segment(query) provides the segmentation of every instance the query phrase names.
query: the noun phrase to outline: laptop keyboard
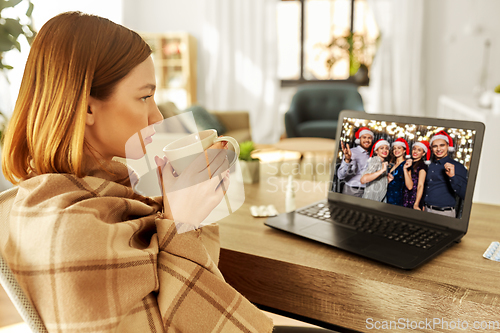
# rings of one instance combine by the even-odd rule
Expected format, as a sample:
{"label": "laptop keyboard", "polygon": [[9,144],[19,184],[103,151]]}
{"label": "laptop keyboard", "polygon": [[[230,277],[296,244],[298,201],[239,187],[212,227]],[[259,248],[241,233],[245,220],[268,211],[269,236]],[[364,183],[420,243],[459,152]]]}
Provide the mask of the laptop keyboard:
{"label": "laptop keyboard", "polygon": [[351,229],[361,232],[372,234],[392,240],[418,247],[424,249],[430,248],[448,235],[447,233],[429,229],[424,227],[379,216],[364,213],[359,211],[342,208],[324,203],[319,204],[298,210],[297,213],[327,221],[339,223]]}

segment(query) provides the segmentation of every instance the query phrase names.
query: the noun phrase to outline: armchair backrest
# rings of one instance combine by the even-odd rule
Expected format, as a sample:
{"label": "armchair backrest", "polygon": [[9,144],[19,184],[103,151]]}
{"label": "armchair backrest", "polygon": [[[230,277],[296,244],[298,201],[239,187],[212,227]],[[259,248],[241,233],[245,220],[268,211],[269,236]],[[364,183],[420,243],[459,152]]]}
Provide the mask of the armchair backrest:
{"label": "armchair backrest", "polygon": [[0,193],[0,232],[0,259],[0,284],[4,289],[21,316],[26,323],[34,333],[45,333],[47,331],[35,308],[30,301],[17,281],[15,276],[8,265],[3,256],[3,250],[8,237],[8,235],[1,229],[4,229],[9,218],[12,206],[18,190],[19,188],[15,187]]}
{"label": "armchair backrest", "polygon": [[323,83],[321,84],[309,84],[300,87],[294,96],[291,103],[299,114],[299,118],[303,121],[312,120],[322,120],[324,119],[337,120],[339,113],[343,110],[351,110],[364,111],[363,102],[356,85],[345,83],[331,83],[329,84]]}

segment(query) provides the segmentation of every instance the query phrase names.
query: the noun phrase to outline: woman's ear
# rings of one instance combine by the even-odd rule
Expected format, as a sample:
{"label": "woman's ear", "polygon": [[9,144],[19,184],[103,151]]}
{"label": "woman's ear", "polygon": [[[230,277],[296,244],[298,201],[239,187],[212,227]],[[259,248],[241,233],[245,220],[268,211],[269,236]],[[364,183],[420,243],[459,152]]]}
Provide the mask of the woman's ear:
{"label": "woman's ear", "polygon": [[86,125],[91,126],[95,123],[95,112],[97,108],[98,101],[94,98],[91,96],[89,96],[86,118]]}

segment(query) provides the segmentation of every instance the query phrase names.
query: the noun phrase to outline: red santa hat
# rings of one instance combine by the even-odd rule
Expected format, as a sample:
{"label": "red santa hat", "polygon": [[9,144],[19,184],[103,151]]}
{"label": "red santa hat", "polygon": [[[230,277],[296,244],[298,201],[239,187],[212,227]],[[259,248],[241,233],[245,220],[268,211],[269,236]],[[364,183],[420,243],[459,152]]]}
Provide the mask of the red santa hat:
{"label": "red santa hat", "polygon": [[409,145],[407,141],[403,138],[398,138],[397,140],[392,143],[392,147],[397,146],[401,146],[405,148],[406,150],[406,154],[405,158],[407,159],[411,158],[411,156],[409,150]]}
{"label": "red santa hat", "polygon": [[449,146],[448,150],[449,152],[453,152],[455,150],[453,145],[453,141],[451,137],[448,134],[448,133],[442,130],[443,131],[440,131],[433,136],[430,141],[430,145],[432,145],[433,141],[437,139],[441,139],[447,142]]}
{"label": "red santa hat", "polygon": [[389,148],[390,146],[389,142],[383,139],[379,139],[373,146],[370,155],[370,157],[372,157],[374,152],[375,151],[379,148],[384,145],[387,145]]}
{"label": "red santa hat", "polygon": [[426,160],[424,163],[428,165],[430,164],[430,157],[431,153],[429,141],[423,140],[422,141],[414,143],[413,146],[416,146],[422,148],[426,154]]}
{"label": "red santa hat", "polygon": [[362,127],[358,129],[358,130],[355,134],[355,143],[359,145],[360,143],[360,137],[363,135],[368,134],[372,136],[372,140],[374,137],[374,133],[367,127]]}

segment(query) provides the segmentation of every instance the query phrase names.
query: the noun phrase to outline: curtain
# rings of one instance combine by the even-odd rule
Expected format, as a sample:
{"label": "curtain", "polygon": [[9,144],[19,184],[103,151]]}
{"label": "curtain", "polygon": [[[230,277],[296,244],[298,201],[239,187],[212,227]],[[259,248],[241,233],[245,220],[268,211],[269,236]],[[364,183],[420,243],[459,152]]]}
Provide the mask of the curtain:
{"label": "curtain", "polygon": [[202,27],[201,49],[199,53],[201,77],[204,83],[199,95],[201,101],[208,109],[221,110],[249,110],[253,141],[260,143],[276,143],[279,139],[279,120],[278,103],[280,87],[277,72],[276,0],[211,0],[204,2],[204,20]]}
{"label": "curtain", "polygon": [[379,113],[405,115],[424,116],[423,53],[422,47],[423,31],[424,0],[369,0],[369,4],[381,32],[381,41],[372,65],[370,77],[370,89],[373,111]]}

